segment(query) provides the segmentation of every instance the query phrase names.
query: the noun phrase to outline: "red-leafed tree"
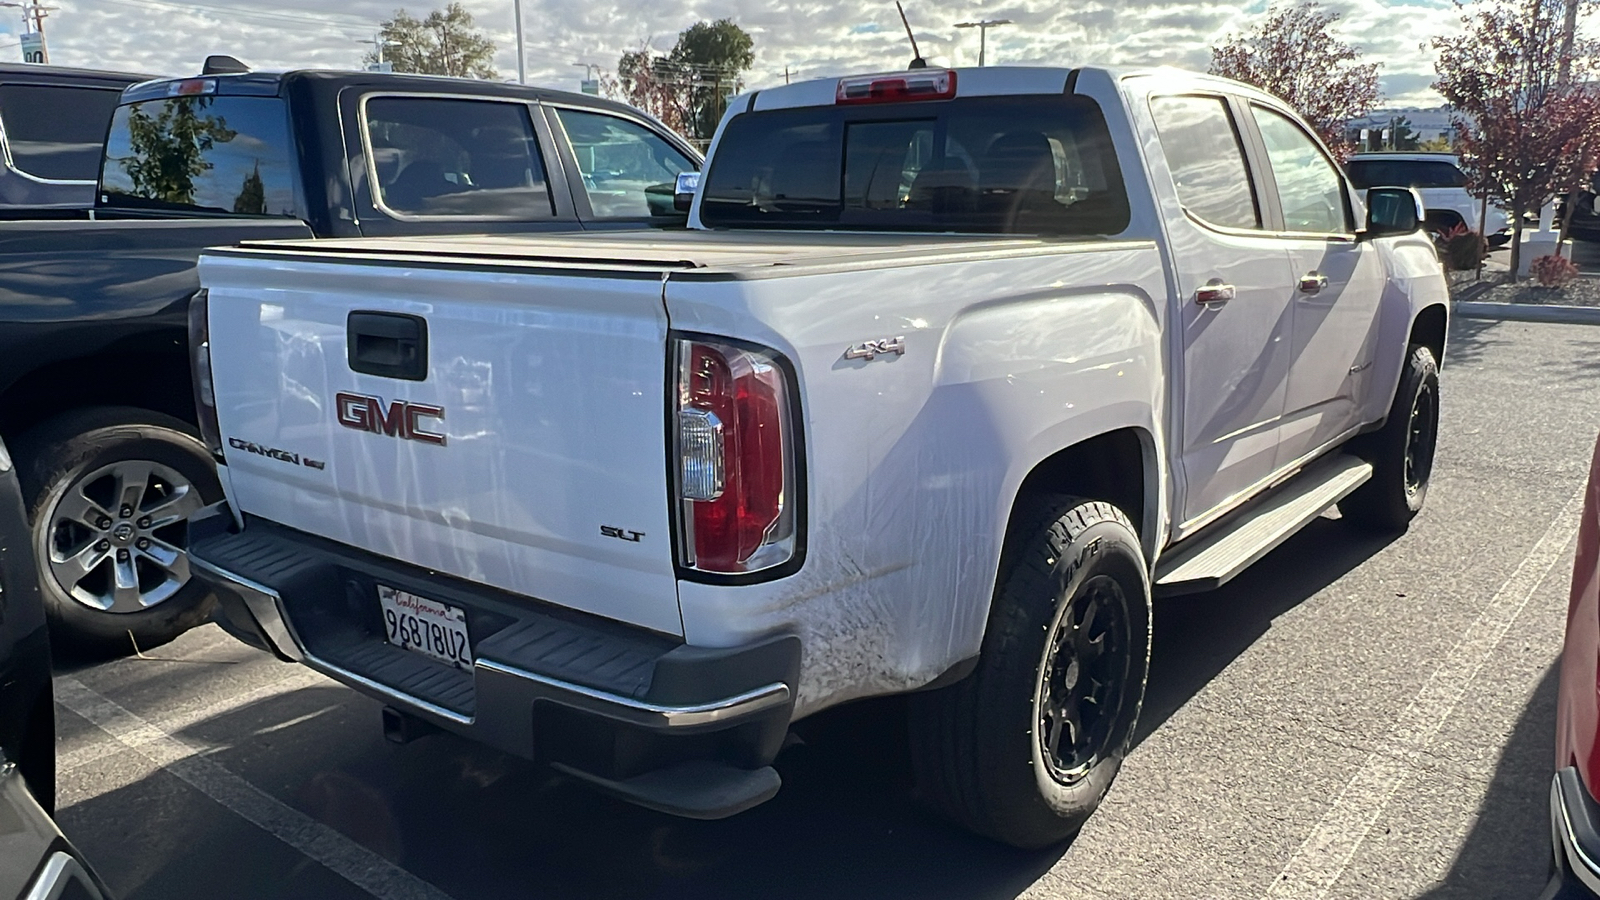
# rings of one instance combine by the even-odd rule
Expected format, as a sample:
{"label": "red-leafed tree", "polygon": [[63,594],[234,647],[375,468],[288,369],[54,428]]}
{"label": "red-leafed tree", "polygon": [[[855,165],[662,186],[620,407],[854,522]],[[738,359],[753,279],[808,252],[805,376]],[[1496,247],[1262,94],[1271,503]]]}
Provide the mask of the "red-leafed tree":
{"label": "red-leafed tree", "polygon": [[1346,122],[1371,111],[1379,99],[1378,64],[1362,64],[1360,51],[1338,39],[1331,29],[1341,16],[1324,10],[1317,2],[1302,2],[1289,8],[1269,7],[1266,19],[1251,31],[1230,36],[1223,45],[1213,48],[1210,72],[1259,87],[1291,104],[1335,152],[1344,157],[1351,150],[1343,132]]}
{"label": "red-leafed tree", "polygon": [[647,42],[637,50],[624,53],[618,63],[615,89],[622,99],[652,114],[677,131],[705,142],[710,139],[725,111],[727,98],[743,88],[743,75],[754,62],[753,38],[732,20],[724,18],[713,22],[698,22],[681,32],[672,50],[664,55],[652,55]]}
{"label": "red-leafed tree", "polygon": [[1430,42],[1438,53],[1436,90],[1450,103],[1462,165],[1477,192],[1509,209],[1514,231],[1510,263],[1512,272],[1518,272],[1523,215],[1537,211],[1561,194],[1579,189],[1600,164],[1600,95],[1590,81],[1600,72],[1600,43],[1579,36],[1569,40],[1563,28],[1567,0],[1479,0],[1463,15],[1464,35]]}

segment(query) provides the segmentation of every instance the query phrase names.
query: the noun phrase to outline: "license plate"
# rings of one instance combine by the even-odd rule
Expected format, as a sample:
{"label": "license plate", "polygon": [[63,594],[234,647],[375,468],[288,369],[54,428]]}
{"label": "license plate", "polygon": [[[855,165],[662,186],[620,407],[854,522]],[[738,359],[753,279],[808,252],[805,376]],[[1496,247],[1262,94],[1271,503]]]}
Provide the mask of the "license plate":
{"label": "license plate", "polygon": [[379,584],[377,590],[389,643],[461,669],[471,669],[473,662],[465,614],[461,609],[388,586]]}

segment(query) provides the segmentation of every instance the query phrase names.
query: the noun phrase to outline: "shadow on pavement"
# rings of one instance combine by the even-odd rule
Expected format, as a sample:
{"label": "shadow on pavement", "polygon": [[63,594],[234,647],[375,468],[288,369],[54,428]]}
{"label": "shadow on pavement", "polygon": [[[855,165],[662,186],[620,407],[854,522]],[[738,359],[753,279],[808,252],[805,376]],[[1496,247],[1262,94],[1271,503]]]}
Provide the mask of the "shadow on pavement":
{"label": "shadow on pavement", "polygon": [[[456,898],[789,898],[852,897],[975,900],[1015,898],[1061,860],[1065,847],[1026,853],[971,836],[924,813],[914,795],[906,747],[903,698],[860,702],[820,714],[796,725],[798,740],[776,762],[785,786],[774,801],[733,819],[707,823],[671,818],[615,801],[523,761],[441,734],[393,748],[378,735],[378,704],[345,691],[322,688],[284,694],[198,723],[177,736],[279,801],[342,832]],[[134,898],[240,897],[355,896],[360,891],[161,772],[72,806],[67,815],[71,833],[115,887]],[[1382,549],[1392,538],[1368,536],[1328,517],[1314,523],[1220,591],[1157,603],[1151,684],[1137,740],[1145,739],[1271,627],[1272,622]],[[150,835],[129,841],[128,829],[154,812],[163,824]],[[150,679],[164,693],[182,673],[172,671]],[[250,882],[230,892],[225,887],[234,876]],[[1547,763],[1529,765],[1543,778]]]}
{"label": "shadow on pavement", "polygon": [[1486,796],[1449,872],[1438,887],[1420,896],[1419,900],[1533,900],[1545,886],[1543,862],[1550,854],[1549,795],[1553,761],[1559,666],[1552,665],[1534,692],[1503,749]]}
{"label": "shadow on pavement", "polygon": [[1337,519],[1324,517],[1315,521],[1220,590],[1156,601],[1151,677],[1135,745],[1142,742],[1269,629],[1273,621],[1328,586],[1397,539],[1399,534],[1384,536],[1362,532]]}
{"label": "shadow on pavement", "polygon": [[[971,900],[1016,898],[1063,857],[1065,847],[1026,853],[975,838],[928,815],[915,800],[905,743],[903,698],[860,702],[820,714],[795,726],[799,739],[776,763],[786,785],[774,801],[731,820],[699,822],[667,817],[606,798],[529,763],[440,734],[397,748],[381,742],[376,703],[346,692],[323,689],[287,694],[198,723],[179,735],[223,766],[300,812],[329,825],[457,898],[785,898],[854,897]],[[290,850],[159,772],[127,786],[74,805],[67,816],[73,836],[113,883],[137,898],[211,897],[236,873],[252,882],[232,895],[265,898],[299,896],[316,884],[325,896],[349,896],[351,886]],[[1316,593],[1382,548],[1389,539],[1364,536],[1334,519],[1320,519],[1221,591],[1158,603],[1151,688],[1138,740],[1149,735],[1270,627],[1272,620]],[[152,809],[163,809],[161,839],[126,841],[128,823],[146,818]]]}
{"label": "shadow on pavement", "polygon": [[1507,339],[1496,338],[1494,334],[1504,323],[1498,320],[1472,319],[1455,316],[1451,320],[1446,346],[1445,369],[1453,365],[1470,365],[1480,362],[1488,351],[1499,345],[1510,343]]}

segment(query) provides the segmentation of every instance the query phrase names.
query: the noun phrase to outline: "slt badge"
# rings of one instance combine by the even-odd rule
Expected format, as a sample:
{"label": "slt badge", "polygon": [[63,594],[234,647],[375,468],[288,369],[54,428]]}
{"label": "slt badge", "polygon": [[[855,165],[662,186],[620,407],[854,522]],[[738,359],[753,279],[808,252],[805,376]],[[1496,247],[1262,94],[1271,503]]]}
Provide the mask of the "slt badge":
{"label": "slt badge", "polygon": [[906,351],[904,335],[898,337],[864,341],[847,348],[844,354],[844,358],[850,360],[859,359],[870,361],[880,354],[890,354],[903,355]]}

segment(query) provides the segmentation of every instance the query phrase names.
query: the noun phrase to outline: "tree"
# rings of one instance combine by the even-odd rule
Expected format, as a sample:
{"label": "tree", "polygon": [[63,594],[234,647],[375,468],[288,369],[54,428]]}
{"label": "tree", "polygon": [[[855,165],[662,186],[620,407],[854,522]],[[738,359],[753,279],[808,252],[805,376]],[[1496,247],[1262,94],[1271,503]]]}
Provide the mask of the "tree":
{"label": "tree", "polygon": [[1410,121],[1405,117],[1396,117],[1393,121],[1391,128],[1391,147],[1397,151],[1409,151],[1417,149],[1419,142],[1418,135],[1411,127]]}
{"label": "tree", "polygon": [[1253,30],[1229,37],[1222,46],[1213,48],[1210,72],[1253,85],[1283,99],[1296,109],[1338,155],[1347,155],[1350,150],[1343,132],[1345,122],[1368,113],[1379,99],[1378,64],[1360,64],[1361,52],[1333,36],[1331,28],[1340,18],[1339,13],[1325,12],[1317,2],[1302,2],[1290,8],[1269,7],[1266,20]]}
{"label": "tree", "polygon": [[[397,10],[391,19],[383,23],[378,40],[384,42],[383,60],[392,64],[394,72],[441,75],[496,80],[500,77],[492,62],[497,47],[475,25],[472,15],[458,2],[452,2],[443,10],[436,10],[420,21],[402,8]],[[377,49],[366,55],[365,62],[370,65],[379,62]]]}
{"label": "tree", "polygon": [[1466,31],[1458,37],[1432,39],[1439,79],[1433,86],[1451,105],[1461,163],[1477,193],[1499,202],[1510,211],[1514,231],[1510,263],[1512,273],[1519,271],[1523,216],[1543,208],[1560,194],[1579,189],[1600,164],[1600,131],[1593,126],[1600,117],[1600,96],[1590,82],[1600,70],[1600,43],[1578,36],[1568,46],[1562,32],[1565,0],[1481,0],[1462,19]]}
{"label": "tree", "polygon": [[233,202],[233,212],[237,214],[265,215],[267,211],[264,184],[260,174],[260,163],[258,159],[251,173],[244,178],[240,191]]}
{"label": "tree", "polygon": [[[176,205],[193,206],[195,198],[195,179],[214,167],[206,157],[217,143],[231,141],[236,135],[219,115],[201,114],[215,102],[212,97],[180,97],[163,104],[134,105],[129,114],[130,156],[120,162],[137,196]],[[161,111],[153,117],[143,106],[157,106]]]}
{"label": "tree", "polygon": [[734,22],[727,18],[708,23],[701,20],[680,33],[674,46],[666,55],[653,55],[647,45],[623,54],[618,63],[616,85],[622,98],[662,120],[668,126],[702,140],[710,138],[726,109],[726,97],[743,89],[742,75],[754,64],[753,38]]}
{"label": "tree", "polygon": [[647,46],[642,46],[637,50],[625,52],[619,59],[615,83],[602,78],[602,87],[610,96],[614,96],[654,116],[671,129],[686,134],[690,131],[691,112],[689,92],[683,89],[672,71],[667,57],[653,55]]}
{"label": "tree", "polygon": [[679,70],[696,74],[695,86],[689,90],[693,132],[697,137],[710,138],[726,109],[727,96],[743,89],[742,74],[750,69],[754,61],[752,37],[730,19],[724,18],[711,23],[698,22],[681,32],[670,56]]}

